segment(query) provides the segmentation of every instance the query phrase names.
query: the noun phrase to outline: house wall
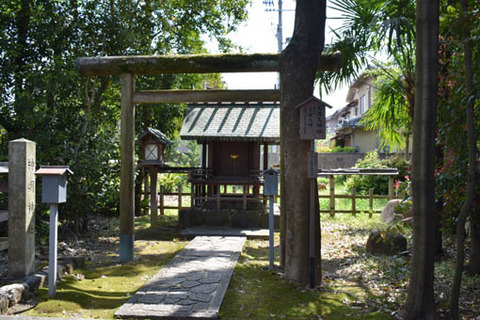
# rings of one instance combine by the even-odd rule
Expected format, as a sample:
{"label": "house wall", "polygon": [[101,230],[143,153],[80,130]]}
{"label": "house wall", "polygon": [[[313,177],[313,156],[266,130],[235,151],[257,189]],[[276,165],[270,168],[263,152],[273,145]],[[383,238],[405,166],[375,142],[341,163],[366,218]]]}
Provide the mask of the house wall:
{"label": "house wall", "polygon": [[346,168],[350,168],[354,166],[358,160],[363,158],[365,155],[364,153],[360,153],[354,152],[356,153],[318,153],[318,165],[319,169],[331,169]]}
{"label": "house wall", "polygon": [[[366,153],[354,152],[356,153],[318,153],[318,165],[319,169],[331,169],[350,168],[354,167],[357,161],[364,158],[366,155]],[[382,153],[383,154],[379,154],[380,158],[383,159],[387,157],[387,155]]]}
{"label": "house wall", "polygon": [[358,152],[363,153],[376,149],[377,149],[378,145],[377,137],[376,132],[372,130],[368,131],[366,131],[362,128],[356,128],[353,133],[353,138],[351,142],[351,146],[355,146],[358,148]]}
{"label": "house wall", "polygon": [[[351,119],[355,118],[360,117],[370,108],[373,102],[374,88],[373,84],[374,80],[373,78],[362,78],[360,83],[357,84],[355,92],[351,101],[357,101],[357,104],[352,106],[350,110],[350,117]],[[362,96],[365,97],[363,101],[363,111],[362,108]]]}

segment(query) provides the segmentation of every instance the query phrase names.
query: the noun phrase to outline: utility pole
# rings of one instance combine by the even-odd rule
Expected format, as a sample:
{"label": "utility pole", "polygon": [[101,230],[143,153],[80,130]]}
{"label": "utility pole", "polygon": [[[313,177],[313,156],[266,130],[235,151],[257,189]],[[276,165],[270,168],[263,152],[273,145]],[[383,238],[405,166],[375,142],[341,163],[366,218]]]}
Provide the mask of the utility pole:
{"label": "utility pole", "polygon": [[274,0],[263,0],[263,4],[264,4],[266,8],[265,11],[270,12],[278,11],[278,18],[277,31],[276,35],[277,41],[278,52],[281,52],[283,49],[283,19],[282,14],[283,16],[283,11],[292,11],[290,10],[284,10],[283,7],[283,0],[278,0],[278,9],[275,9],[275,5]]}
{"label": "utility pole", "polygon": [[283,49],[283,28],[282,23],[283,25],[282,16],[282,10],[283,2],[282,0],[278,0],[278,19],[277,34],[278,52],[280,53]]}
{"label": "utility pole", "polygon": [[[279,53],[282,52],[283,48],[283,11],[293,11],[291,10],[287,10],[283,9],[283,0],[278,0],[278,9],[275,9],[275,5],[274,0],[263,0],[263,4],[264,4],[266,8],[265,11],[270,12],[278,11],[278,20],[276,36],[277,40],[277,49]],[[280,87],[280,74],[278,77],[278,87]]]}

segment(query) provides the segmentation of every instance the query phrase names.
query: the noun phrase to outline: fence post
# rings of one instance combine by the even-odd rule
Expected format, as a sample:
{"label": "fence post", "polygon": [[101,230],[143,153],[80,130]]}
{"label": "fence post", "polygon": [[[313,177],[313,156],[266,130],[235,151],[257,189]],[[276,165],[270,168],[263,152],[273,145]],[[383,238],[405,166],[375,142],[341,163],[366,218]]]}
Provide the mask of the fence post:
{"label": "fence post", "polygon": [[165,208],[164,201],[165,200],[164,197],[165,190],[163,185],[161,185],[160,188],[160,212],[161,216],[164,216],[164,212]]}
{"label": "fence post", "polygon": [[9,275],[14,278],[23,278],[35,271],[35,265],[34,261],[35,255],[35,191],[36,143],[25,139],[18,139],[9,142],[9,148],[8,201],[8,267]]}
{"label": "fence post", "polygon": [[355,188],[353,188],[351,193],[352,201],[352,215],[355,216],[356,216],[356,192]]}
{"label": "fence post", "polygon": [[158,228],[158,177],[157,168],[152,166],[151,168],[150,166],[150,173],[151,177],[150,182],[150,214],[151,228]]}
{"label": "fence post", "polygon": [[216,188],[217,194],[216,194],[217,210],[220,210],[221,209],[220,196],[220,187],[222,186],[218,185]]}
{"label": "fence post", "polygon": [[182,184],[178,185],[178,210],[181,210],[182,208],[182,185],[180,185]]}
{"label": "fence post", "polygon": [[191,182],[190,185],[190,207],[192,208],[194,207],[195,199],[195,188],[193,182]]}
{"label": "fence post", "polygon": [[394,197],[394,185],[393,176],[389,176],[388,179],[388,196],[389,200],[393,199]]}
{"label": "fence post", "polygon": [[244,185],[243,190],[243,210],[246,210],[247,208],[247,190],[248,186],[246,185]]}
{"label": "fence post", "polygon": [[331,174],[329,179],[330,191],[330,216],[333,217],[335,216],[335,187],[334,176],[332,175]]}
{"label": "fence post", "polygon": [[[143,177],[143,184],[144,182],[143,189],[143,199],[146,199],[149,195],[149,189],[148,191],[149,183],[149,175],[145,173],[145,168],[142,167],[141,172],[141,173]],[[148,214],[148,206],[145,206],[143,209],[143,214],[146,215]]]}
{"label": "fence post", "polygon": [[369,207],[370,209],[369,214],[369,218],[372,218],[373,210],[373,188],[370,188],[369,191]]}

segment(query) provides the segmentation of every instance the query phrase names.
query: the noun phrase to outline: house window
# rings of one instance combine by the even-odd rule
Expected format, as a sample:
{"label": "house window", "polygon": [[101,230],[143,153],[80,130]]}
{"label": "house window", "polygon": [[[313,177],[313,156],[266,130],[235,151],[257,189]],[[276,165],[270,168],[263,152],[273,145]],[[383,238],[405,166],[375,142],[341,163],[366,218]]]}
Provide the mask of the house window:
{"label": "house window", "polygon": [[363,114],[365,113],[366,109],[366,96],[364,95],[362,95],[360,99],[360,113]]}
{"label": "house window", "polygon": [[371,105],[371,87],[369,87],[367,93],[367,103],[366,101],[367,105],[366,110],[370,109]]}

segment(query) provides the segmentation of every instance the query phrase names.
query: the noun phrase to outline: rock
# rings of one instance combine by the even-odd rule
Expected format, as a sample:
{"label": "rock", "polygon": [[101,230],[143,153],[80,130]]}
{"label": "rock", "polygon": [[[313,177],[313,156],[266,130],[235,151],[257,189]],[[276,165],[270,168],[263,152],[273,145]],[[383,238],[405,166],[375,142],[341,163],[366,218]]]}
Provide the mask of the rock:
{"label": "rock", "polygon": [[65,265],[65,270],[66,274],[71,274],[73,273],[73,269],[74,269],[72,264],[68,263],[66,264]]}
{"label": "rock", "polygon": [[20,284],[16,283],[18,284],[13,284],[1,287],[0,290],[0,294],[1,296],[6,295],[8,300],[8,307],[12,307],[16,305],[22,298],[22,296],[27,297],[30,295],[29,288],[28,284],[24,283]]}
{"label": "rock", "polygon": [[85,280],[85,275],[81,274],[75,274],[73,277],[75,281],[80,281]]}
{"label": "rock", "polygon": [[402,201],[401,199],[393,199],[388,201],[383,210],[381,214],[382,219],[387,223],[390,223],[394,221],[397,215],[395,209]]}
{"label": "rock", "polygon": [[74,268],[73,269],[79,268],[83,268],[85,265],[86,257],[84,256],[70,256],[66,257],[60,257],[58,258],[58,262],[68,266],[67,267],[67,269],[70,270],[70,267],[67,265],[70,265]]}
{"label": "rock", "polygon": [[366,246],[366,250],[368,253],[375,254],[394,255],[406,251],[407,247],[407,241],[404,236],[399,234],[395,235],[390,232],[375,231],[370,234]]}
{"label": "rock", "polygon": [[36,273],[32,275],[30,275],[24,280],[27,285],[29,286],[30,290],[34,292],[35,291],[40,287],[42,287],[44,283],[47,276],[47,274],[45,273]]}
{"label": "rock", "polygon": [[9,301],[8,296],[6,292],[0,292],[0,314],[6,314],[8,310]]}

